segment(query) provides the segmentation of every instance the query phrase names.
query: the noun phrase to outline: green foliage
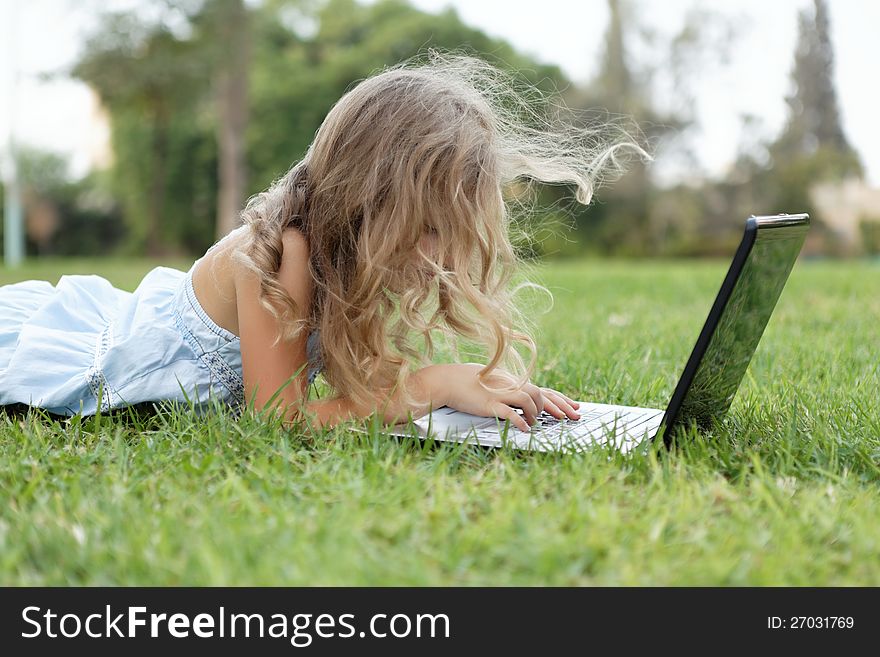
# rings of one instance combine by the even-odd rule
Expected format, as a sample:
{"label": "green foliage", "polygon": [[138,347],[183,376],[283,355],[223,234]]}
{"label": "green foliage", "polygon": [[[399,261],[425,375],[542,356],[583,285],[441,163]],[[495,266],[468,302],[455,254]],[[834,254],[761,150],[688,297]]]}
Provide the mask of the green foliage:
{"label": "green foliage", "polygon": [[[633,0],[608,0],[610,19],[596,79],[581,89],[571,84],[556,66],[541,65],[504,42],[464,24],[452,8],[430,15],[401,0],[381,0],[368,5],[352,0],[267,0],[247,4],[251,57],[246,132],[247,196],[260,192],[303,156],[324,116],[341,95],[360,80],[430,47],[470,52],[510,70],[545,91],[563,91],[566,103],[581,113],[584,122],[601,123],[613,119],[649,148],[694,159],[680,137],[695,120],[690,79],[730,49],[736,25],[707,10],[694,9],[672,40],[657,47]],[[228,133],[218,126],[217,88],[230,54],[226,13],[239,0],[170,0],[157,7],[152,23],[133,14],[107,13],[72,73],[95,88],[110,114],[115,162],[98,193],[115,199],[89,207],[113,209],[103,220],[96,214],[89,219],[106,227],[122,222],[112,240],[100,239],[105,248],[121,239],[125,253],[201,253],[214,241],[218,214],[218,135]],[[833,55],[826,3],[815,0],[813,11],[801,12],[786,128],[772,143],[760,145],[760,153],[744,152],[729,176],[697,185],[658,188],[647,165],[633,160],[626,176],[599,189],[596,200],[588,209],[576,204],[567,186],[543,186],[536,189],[534,221],[543,226],[536,244],[518,246],[525,255],[600,253],[616,255],[708,255],[725,252],[735,242],[742,219],[751,214],[810,211],[820,234],[824,224],[811,202],[809,190],[815,183],[862,174],[861,162],[843,135],[832,80]],[[663,81],[673,87],[679,102],[660,107]],[[635,57],[637,40],[655,55],[648,62]],[[836,249],[828,230],[825,251]],[[79,235],[66,244],[78,246]]]}
{"label": "green foliage", "polygon": [[[68,171],[67,161],[60,155],[30,147],[20,147],[15,151],[25,215],[37,211],[47,215],[52,227],[45,227],[40,237],[25,233],[25,253],[29,256],[100,255],[113,250],[124,240],[125,230],[120,211],[110,191],[106,174],[94,172],[79,180],[71,180]],[[0,221],[0,241],[5,227]]]}
{"label": "green foliage", "polygon": [[134,252],[146,251],[156,254],[180,244],[180,235],[174,235],[182,223],[204,220],[204,216],[191,217],[185,209],[200,201],[175,196],[174,192],[191,193],[190,184],[174,184],[173,175],[193,171],[188,165],[204,165],[198,159],[207,149],[192,144],[205,138],[204,127],[199,124],[200,109],[210,88],[208,84],[209,59],[196,40],[180,38],[164,23],[147,24],[131,14],[112,13],[105,16],[100,29],[88,42],[86,50],[73,70],[73,75],[86,82],[97,91],[111,115],[112,139],[116,158],[112,180],[123,206],[129,234],[127,250]]}
{"label": "green foliage", "polygon": [[15,152],[18,177],[21,185],[30,193],[41,195],[49,195],[60,188],[64,187],[68,180],[67,163],[63,157],[53,153],[29,147],[18,147]]}
{"label": "green foliage", "polygon": [[93,256],[107,254],[117,249],[124,243],[127,232],[121,209],[108,190],[106,175],[101,172],[92,172],[83,179],[67,184],[63,190],[59,190],[52,194],[52,198],[58,205],[60,223],[46,253],[58,256]]}
{"label": "green foliage", "polygon": [[[95,87],[110,112],[115,160],[111,182],[123,208],[128,234],[126,251],[135,253],[147,250],[203,252],[213,241],[217,204],[217,115],[212,100],[218,60],[225,56],[223,43],[218,38],[218,1],[169,4],[182,6],[193,32],[180,36],[164,22],[146,23],[132,14],[108,14],[72,73]],[[332,0],[315,4],[271,2],[250,6],[253,49],[247,146],[249,171],[248,196],[263,190],[303,155],[328,110],[353,83],[432,46],[481,54],[496,64],[520,71],[524,78],[546,90],[568,84],[558,67],[540,65],[514,51],[509,45],[463,24],[453,10],[431,15],[397,0],[386,0],[366,6],[350,0]],[[317,33],[301,37],[296,28],[310,20],[317,24]],[[291,9],[299,9],[298,18],[291,23]]]}
{"label": "green foliage", "polygon": [[398,0],[384,0],[367,6],[351,0],[331,0],[321,4],[314,18],[318,27],[317,32],[308,38],[301,37],[281,23],[279,7],[271,2],[259,11],[255,21],[255,54],[252,87],[252,113],[248,133],[252,193],[262,190],[303,156],[323,118],[335,102],[358,81],[431,47],[454,49],[479,55],[499,66],[518,71],[525,79],[546,90],[568,84],[558,67],[541,65],[517,53],[505,42],[486,36],[482,31],[466,26],[451,8],[437,15],[426,13]]}
{"label": "green foliage", "polygon": [[862,242],[862,246],[865,253],[871,256],[880,256],[880,217],[869,218],[865,217],[859,221],[859,230]]}
{"label": "green foliage", "polygon": [[[203,113],[179,113],[167,125],[167,140],[163,159],[161,181],[165,189],[159,236],[167,251],[202,252],[213,243],[213,230],[216,212],[216,144],[210,117]],[[153,127],[143,122],[137,114],[119,111],[114,116],[114,147],[118,164],[111,170],[113,187],[124,206],[130,236],[125,250],[131,254],[143,254],[150,222],[151,196],[156,193],[154,186],[147,183],[156,175],[157,163],[150,155],[155,132]]]}

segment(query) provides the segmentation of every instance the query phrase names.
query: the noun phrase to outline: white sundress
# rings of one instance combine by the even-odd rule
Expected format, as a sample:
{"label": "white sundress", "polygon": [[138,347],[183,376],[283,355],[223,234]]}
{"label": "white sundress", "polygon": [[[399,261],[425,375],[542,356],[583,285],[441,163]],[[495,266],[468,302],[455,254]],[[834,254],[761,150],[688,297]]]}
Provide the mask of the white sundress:
{"label": "white sundress", "polygon": [[[188,397],[198,414],[208,410],[213,396],[240,413],[244,400],[239,337],[212,321],[200,304],[191,285],[195,262],[188,272],[161,266],[150,270],[133,293],[120,290],[98,275],[64,275],[55,286],[44,280],[29,280],[0,287],[0,405],[23,404],[41,408],[58,415],[94,415],[100,406],[102,412],[134,404],[174,400],[185,403]],[[308,336],[308,379],[311,384],[321,368],[318,331]]]}

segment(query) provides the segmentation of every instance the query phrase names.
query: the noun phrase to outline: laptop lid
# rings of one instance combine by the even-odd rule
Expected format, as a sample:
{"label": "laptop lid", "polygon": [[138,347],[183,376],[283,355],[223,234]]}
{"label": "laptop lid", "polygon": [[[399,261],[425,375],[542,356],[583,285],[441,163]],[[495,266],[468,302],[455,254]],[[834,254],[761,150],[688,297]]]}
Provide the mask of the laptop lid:
{"label": "laptop lid", "polygon": [[742,240],[668,406],[661,425],[664,441],[669,444],[675,427],[688,425],[693,422],[702,429],[709,428],[727,412],[803,244],[809,225],[809,216],[805,214],[783,215],[753,217],[748,219]]}

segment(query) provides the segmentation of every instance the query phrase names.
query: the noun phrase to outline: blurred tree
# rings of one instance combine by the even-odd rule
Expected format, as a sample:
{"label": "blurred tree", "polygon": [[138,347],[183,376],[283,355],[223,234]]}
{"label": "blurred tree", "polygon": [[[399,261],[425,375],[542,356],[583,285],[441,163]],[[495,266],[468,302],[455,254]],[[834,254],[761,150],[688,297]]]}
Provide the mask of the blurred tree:
{"label": "blurred tree", "polygon": [[599,73],[596,78],[595,84],[602,94],[621,108],[629,112],[640,109],[643,101],[633,84],[633,76],[630,70],[624,37],[624,24],[620,0],[607,0],[609,15],[609,22],[605,36],[605,48]]}
{"label": "blurred tree", "polygon": [[825,0],[814,0],[813,13],[805,9],[798,15],[798,37],[791,76],[793,91],[786,99],[789,110],[785,129],[773,145],[772,154],[778,158],[813,154],[822,147],[851,158],[840,172],[862,174],[861,166],[842,129],[834,83],[834,61],[830,30],[828,11]]}
{"label": "blurred tree", "polygon": [[85,51],[73,70],[73,75],[88,83],[97,91],[111,116],[114,149],[118,158],[115,167],[135,250],[142,246],[150,256],[165,254],[171,246],[167,240],[168,227],[174,223],[167,215],[166,198],[170,177],[169,167],[171,155],[178,145],[174,140],[181,126],[178,120],[197,112],[205,87],[206,59],[191,40],[178,38],[169,26],[162,21],[149,25],[132,14],[106,14],[100,29],[88,42]]}
{"label": "blurred tree", "polygon": [[[734,246],[744,218],[751,214],[770,214],[778,212],[811,212],[815,225],[806,249],[812,251],[834,252],[843,248],[834,232],[829,230],[811,202],[811,189],[819,182],[863,175],[858,155],[847,140],[842,129],[833,81],[833,49],[830,37],[828,10],[824,0],[814,0],[813,7],[800,12],[798,18],[798,37],[791,74],[792,92],[787,96],[788,116],[784,129],[777,138],[769,142],[757,136],[760,117],[744,116],[740,150],[734,165],[722,180],[705,182],[691,191],[700,199],[697,204],[680,204],[684,215],[691,214],[686,208],[699,208],[703,227],[701,243],[695,251],[703,253],[721,252]],[[665,245],[666,252],[686,253],[691,250],[685,241],[674,242]],[[654,199],[653,212],[665,207],[661,215],[670,216],[668,205]],[[659,191],[661,198],[674,190]]]}
{"label": "blurred tree", "polygon": [[[572,89],[567,101],[573,107],[588,110],[584,115],[595,123],[618,117],[619,128],[644,146],[657,142],[666,135],[680,131],[692,120],[682,112],[663,111],[653,101],[651,92],[652,72],[650,67],[636,67],[630,52],[630,40],[640,30],[633,5],[625,0],[607,0],[609,16],[599,70],[591,83],[584,89]],[[601,201],[588,209],[575,209],[578,225],[597,249],[608,252],[629,254],[656,251],[658,235],[654,235],[650,222],[650,201],[653,186],[646,163],[634,158],[623,177],[601,193]]]}
{"label": "blurred tree", "polygon": [[570,84],[557,66],[542,65],[518,53],[508,44],[464,24],[451,7],[435,15],[424,12],[401,0],[383,0],[367,5],[351,0],[330,0],[309,3],[275,0],[258,7],[254,19],[254,64],[252,80],[252,119],[248,128],[248,151],[252,177],[251,192],[261,190],[303,156],[323,118],[335,102],[358,81],[431,47],[477,54],[500,67],[514,71],[546,92]]}
{"label": "blurred tree", "polygon": [[798,35],[791,75],[792,92],[786,99],[788,114],[785,126],[779,137],[767,144],[764,154],[742,154],[732,174],[730,182],[736,189],[734,204],[742,213],[809,212],[814,223],[813,238],[807,247],[833,252],[839,249],[838,239],[814,206],[810,190],[819,182],[838,181],[848,177],[863,177],[863,168],[858,154],[846,139],[841,123],[833,80],[833,47],[830,37],[828,8],[824,0],[814,0],[812,9],[803,9],[798,16]]}
{"label": "blurred tree", "polygon": [[58,154],[26,146],[19,146],[16,150],[17,165],[20,176],[26,224],[26,254],[31,255],[102,255],[116,247],[124,236],[125,229],[121,222],[118,208],[106,190],[101,174],[96,172],[76,182],[69,179],[67,159]]}
{"label": "blurred tree", "polygon": [[859,223],[859,229],[863,250],[867,255],[875,257],[880,256],[880,220],[866,218],[862,218]]}
{"label": "blurred tree", "polygon": [[213,92],[216,106],[216,133],[218,156],[218,183],[217,216],[215,238],[219,239],[237,226],[247,187],[246,145],[245,138],[249,114],[249,75],[251,67],[251,14],[243,0],[207,0],[191,18],[199,34],[198,42],[208,55],[214,87]]}
{"label": "blurred tree", "polygon": [[451,8],[437,15],[420,11],[400,0],[383,0],[366,6],[352,0],[267,0],[252,4],[237,0],[164,0],[157,16],[147,21],[135,14],[107,14],[72,73],[95,88],[110,112],[114,153],[113,184],[122,201],[129,228],[129,251],[145,249],[152,255],[184,248],[198,253],[236,224],[244,196],[260,191],[302,156],[331,105],[355,82],[431,46],[477,53],[505,68],[511,69],[546,91],[569,84],[557,66],[543,66],[517,53],[506,43],[464,25]]}
{"label": "blurred tree", "polygon": [[26,231],[26,241],[35,245],[37,254],[42,255],[49,253],[52,239],[60,226],[57,198],[67,183],[67,162],[59,155],[27,147],[18,147],[15,154],[21,185]]}
{"label": "blurred tree", "polygon": [[69,182],[62,188],[53,192],[50,199],[58,205],[59,225],[46,251],[57,256],[105,256],[120,247],[127,237],[128,226],[124,221],[121,207],[111,192],[107,172],[93,171],[81,180]]}

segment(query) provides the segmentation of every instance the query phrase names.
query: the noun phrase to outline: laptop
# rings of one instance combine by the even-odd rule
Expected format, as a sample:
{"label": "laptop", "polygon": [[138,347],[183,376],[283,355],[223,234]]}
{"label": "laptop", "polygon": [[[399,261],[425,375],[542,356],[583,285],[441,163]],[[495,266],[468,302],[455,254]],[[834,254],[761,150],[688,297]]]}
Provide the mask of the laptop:
{"label": "laptop", "polygon": [[666,410],[579,401],[577,421],[566,418],[559,420],[543,410],[528,433],[503,420],[472,415],[444,406],[416,420],[392,426],[385,430],[390,435],[474,444],[490,447],[508,446],[519,449],[537,451],[576,451],[603,446],[625,453],[660,436],[668,446],[676,429],[695,425],[700,429],[709,429],[726,414],[801,249],[810,224],[808,214],[752,216],[747,220],[743,237]]}

